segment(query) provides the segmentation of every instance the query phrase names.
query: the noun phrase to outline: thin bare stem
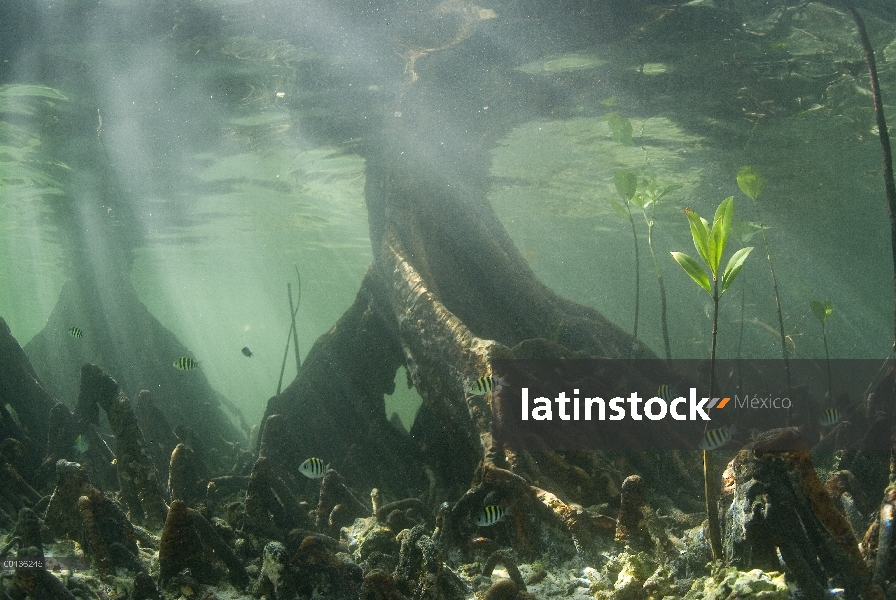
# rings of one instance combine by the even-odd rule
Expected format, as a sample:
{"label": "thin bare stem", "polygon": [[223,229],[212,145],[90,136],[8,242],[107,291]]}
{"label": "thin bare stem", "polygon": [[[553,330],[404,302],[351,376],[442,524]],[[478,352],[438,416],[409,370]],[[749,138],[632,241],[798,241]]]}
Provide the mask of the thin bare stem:
{"label": "thin bare stem", "polygon": [[665,354],[668,361],[672,361],[671,348],[667,323],[667,303],[663,276],[662,275],[652,242],[652,229],[654,221],[648,218],[646,212],[643,213],[647,226],[647,238],[649,250],[652,258],[658,283],[661,303],[661,325],[664,343]]}
{"label": "thin bare stem", "polygon": [[301,279],[296,265],[296,271],[298,279],[298,284],[297,297],[295,307],[293,307],[293,302],[291,289],[291,285],[287,283],[291,314],[291,324],[286,343],[281,368],[280,376],[278,382],[277,394],[280,395],[282,388],[282,383],[285,370],[285,365],[288,353],[291,337],[294,342],[297,373],[300,371],[301,365],[297,336],[296,317],[300,304],[301,294]]}
{"label": "thin bare stem", "polygon": [[636,266],[635,281],[635,301],[633,338],[638,339],[639,308],[640,286],[640,266],[639,251],[636,230],[634,220],[631,211],[631,202],[627,201],[626,206],[633,236]]}
{"label": "thin bare stem", "polygon": [[294,352],[295,356],[297,373],[301,370],[301,361],[298,342],[297,331],[297,327],[295,322],[295,318],[299,304],[293,305],[293,300],[291,286],[292,285],[288,284],[288,292],[290,307],[292,318],[292,323],[291,328],[294,345]]}
{"label": "thin bare stem", "polygon": [[[791,395],[791,374],[789,360],[789,352],[786,345],[786,338],[783,325],[783,317],[776,277],[770,252],[770,247],[758,203],[755,197],[751,197],[753,201],[764,242],[773,288],[778,320],[781,345],[782,358],[784,365],[787,393],[789,398]],[[791,408],[788,407],[787,420],[786,426],[791,426]]]}
{"label": "thin bare stem", "polygon": [[[711,549],[714,560],[721,560],[723,556],[723,549],[721,539],[721,527],[718,512],[718,498],[717,489],[713,475],[714,471],[711,452],[704,450],[703,455],[704,479],[704,491]],[[714,382],[714,371],[716,355],[716,346],[718,326],[719,292],[718,279],[713,276],[713,320],[711,354],[709,392],[709,397],[713,398]]]}
{"label": "thin bare stem", "polygon": [[[883,168],[888,215],[890,224],[891,236],[891,251],[894,267],[894,337],[893,352],[896,357],[896,184],[894,178],[891,144],[885,115],[873,48],[867,33],[864,22],[857,10],[847,4],[844,8],[848,12],[855,22],[869,72],[870,84],[874,109],[882,152]],[[893,380],[893,398],[896,398],[896,376]],[[896,473],[891,469],[891,481],[896,477]],[[896,417],[896,402],[892,412]]]}

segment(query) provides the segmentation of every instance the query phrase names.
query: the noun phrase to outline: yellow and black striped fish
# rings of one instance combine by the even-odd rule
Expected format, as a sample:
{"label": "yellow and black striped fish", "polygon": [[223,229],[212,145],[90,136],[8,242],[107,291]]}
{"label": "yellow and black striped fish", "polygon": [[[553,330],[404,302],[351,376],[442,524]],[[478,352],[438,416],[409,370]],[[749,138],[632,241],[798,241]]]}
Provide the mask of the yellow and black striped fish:
{"label": "yellow and black striped fish", "polygon": [[173,364],[174,367],[179,370],[190,370],[194,369],[198,367],[198,362],[191,358],[187,357],[179,357]]}
{"label": "yellow and black striped fish", "polygon": [[83,333],[81,329],[77,327],[71,327],[68,331],[69,335],[70,335],[75,338],[80,339],[83,337]]}
{"label": "yellow and black striped fish", "polygon": [[662,384],[658,386],[657,394],[657,398],[658,397],[669,403],[671,402],[678,396],[675,389],[671,386],[667,384]]}
{"label": "yellow and black striped fish", "polygon": [[701,450],[714,450],[723,446],[731,440],[732,435],[736,432],[736,427],[734,423],[720,428],[711,430],[706,433],[698,445]]}
{"label": "yellow and black striped fish", "polygon": [[311,479],[318,479],[323,478],[326,472],[327,468],[322,459],[315,457],[311,457],[304,461],[299,467],[299,472],[303,475]]}
{"label": "yellow and black striped fish", "polygon": [[467,394],[478,395],[484,395],[493,391],[494,388],[499,387],[506,387],[507,385],[504,381],[493,375],[491,376],[484,376],[479,378],[470,385],[467,390]]}
{"label": "yellow and black striped fish", "polygon": [[498,505],[490,505],[483,508],[481,512],[476,516],[475,521],[478,526],[490,526],[495,524],[505,518],[508,510]]}
{"label": "yellow and black striped fish", "polygon": [[842,416],[841,412],[835,408],[827,408],[823,413],[820,419],[820,424],[825,427],[831,427],[838,423],[841,420]]}

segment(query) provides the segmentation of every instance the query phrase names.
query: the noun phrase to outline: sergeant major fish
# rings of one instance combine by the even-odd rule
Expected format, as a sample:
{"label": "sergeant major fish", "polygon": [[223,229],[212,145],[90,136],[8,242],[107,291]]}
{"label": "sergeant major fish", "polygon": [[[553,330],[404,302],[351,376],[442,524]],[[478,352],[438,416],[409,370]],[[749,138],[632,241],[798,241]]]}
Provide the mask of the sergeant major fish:
{"label": "sergeant major fish", "polygon": [[495,375],[481,377],[475,381],[468,387],[467,392],[468,394],[477,395],[484,395],[493,391],[494,388],[499,387],[507,387],[507,383],[496,376]]}
{"label": "sergeant major fish", "polygon": [[733,434],[736,433],[736,425],[732,424],[720,428],[711,430],[706,433],[698,445],[701,450],[714,450],[723,446],[729,442]]}
{"label": "sergeant major fish", "polygon": [[668,403],[671,403],[675,398],[680,397],[680,394],[678,388],[667,384],[662,384],[658,386],[657,397],[662,399]]}
{"label": "sergeant major fish", "polygon": [[491,526],[504,519],[507,514],[507,509],[497,505],[490,505],[483,508],[481,512],[475,517],[475,523],[479,526]]}
{"label": "sergeant major fish", "polygon": [[83,331],[79,328],[75,326],[68,329],[68,333],[73,337],[77,339],[81,339],[83,336]]}
{"label": "sergeant major fish", "polygon": [[187,357],[179,357],[173,364],[174,367],[179,370],[190,370],[194,369],[198,366],[198,362],[191,358]]}
{"label": "sergeant major fish", "polygon": [[831,427],[838,423],[841,420],[842,416],[841,412],[835,408],[827,408],[823,413],[820,419],[820,424],[825,427]]}
{"label": "sergeant major fish", "polygon": [[323,478],[326,473],[327,468],[322,459],[315,457],[311,457],[304,461],[299,467],[299,472],[303,475],[311,479],[318,479]]}

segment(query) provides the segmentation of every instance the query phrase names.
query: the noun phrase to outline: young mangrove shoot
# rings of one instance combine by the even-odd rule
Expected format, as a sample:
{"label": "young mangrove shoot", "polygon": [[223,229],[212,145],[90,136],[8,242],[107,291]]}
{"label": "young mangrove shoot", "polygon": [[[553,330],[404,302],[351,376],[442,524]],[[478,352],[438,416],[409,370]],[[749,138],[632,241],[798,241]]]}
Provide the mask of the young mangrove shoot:
{"label": "young mangrove shoot", "polygon": [[[782,356],[785,372],[787,394],[791,395],[791,375],[789,361],[789,352],[786,345],[786,336],[784,332],[782,311],[776,277],[770,252],[770,248],[766,232],[767,228],[763,225],[757,198],[766,186],[766,181],[759,171],[750,166],[743,166],[737,174],[737,183],[742,192],[753,200],[765,247],[772,283],[774,296],[777,312]],[[788,408],[787,425],[790,426],[791,420],[791,410]]]}
{"label": "young mangrove shoot", "polygon": [[[719,299],[733,282],[743,266],[753,247],[741,248],[731,256],[724,270],[720,272],[721,261],[732,226],[734,203],[733,197],[729,197],[720,204],[715,214],[712,226],[695,212],[686,207],[685,211],[689,222],[693,242],[698,254],[704,264],[709,270],[709,275],[695,259],[681,252],[671,252],[672,256],[692,279],[698,285],[711,296],[713,304],[713,316],[709,392],[712,397],[714,385],[714,369],[717,343]],[[710,452],[704,449],[703,453],[704,473],[704,487],[711,548],[714,559],[721,559],[723,555],[719,517],[717,510],[717,487],[710,484],[710,476],[713,471]]]}
{"label": "young mangrove shoot", "polygon": [[634,242],[635,262],[635,286],[634,317],[633,338],[638,339],[640,280],[640,268],[639,251],[636,230],[631,210],[632,200],[637,190],[637,175],[624,170],[617,170],[614,175],[614,183],[617,191],[625,204],[612,200],[611,205],[618,214],[629,221],[631,228]]}
{"label": "young mangrove shoot", "polygon": [[654,265],[659,289],[661,306],[661,323],[666,359],[672,361],[671,347],[667,323],[667,304],[664,281],[652,242],[652,231],[655,224],[655,214],[657,202],[669,193],[682,187],[679,183],[662,186],[658,185],[655,180],[651,180],[638,191],[639,202],[647,227],[647,240],[649,249]]}

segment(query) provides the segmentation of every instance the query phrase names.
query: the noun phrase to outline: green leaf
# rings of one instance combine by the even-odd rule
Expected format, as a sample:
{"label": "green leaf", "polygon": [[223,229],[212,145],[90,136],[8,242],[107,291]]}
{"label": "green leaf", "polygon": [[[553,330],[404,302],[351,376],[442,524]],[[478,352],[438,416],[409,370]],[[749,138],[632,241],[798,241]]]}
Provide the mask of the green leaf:
{"label": "green leaf", "polygon": [[723,274],[720,294],[725,292],[732,283],[743,266],[747,257],[753,249],[753,247],[745,247],[734,253],[729,260]]}
{"label": "green leaf", "polygon": [[710,232],[708,222],[693,211],[686,207],[685,212],[688,218],[695,247],[704,263],[709,267],[709,238]]}
{"label": "green leaf", "polygon": [[611,199],[610,202],[611,206],[616,213],[625,219],[629,219],[629,213],[625,205],[615,199]]}
{"label": "green leaf", "polygon": [[630,121],[626,118],[620,116],[618,112],[614,111],[604,115],[609,127],[613,141],[629,146],[633,145],[633,127]]}
{"label": "green leaf", "polygon": [[756,222],[742,221],[735,223],[732,227],[732,232],[737,239],[742,243],[747,243],[760,231],[769,229],[768,227]]}
{"label": "green leaf", "polygon": [[621,169],[614,172],[614,183],[617,191],[624,201],[628,202],[634,197],[637,187],[637,176],[631,172]]}
{"label": "green leaf", "polygon": [[715,214],[709,240],[709,250],[708,254],[711,262],[708,265],[715,276],[718,274],[721,261],[730,231],[733,217],[733,197],[730,197],[721,202]]}
{"label": "green leaf", "polygon": [[639,203],[645,211],[653,207],[666,195],[683,187],[681,184],[663,184],[658,182],[655,178],[643,183],[643,187],[636,193],[639,199]]}
{"label": "green leaf", "polygon": [[750,166],[744,166],[739,171],[737,175],[737,183],[740,189],[748,196],[755,201],[764,189],[766,185],[766,180],[756,169]]}
{"label": "green leaf", "polygon": [[833,304],[831,300],[825,300],[823,303],[813,299],[809,301],[813,313],[820,322],[824,325],[833,312]]}
{"label": "green leaf", "polygon": [[687,273],[696,283],[712,296],[712,288],[708,277],[705,272],[695,260],[686,254],[679,252],[670,252],[673,258]]}
{"label": "green leaf", "polygon": [[683,184],[669,184],[669,185],[657,187],[658,191],[656,197],[657,201],[663,197],[668,194],[684,187]]}

